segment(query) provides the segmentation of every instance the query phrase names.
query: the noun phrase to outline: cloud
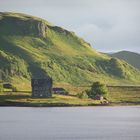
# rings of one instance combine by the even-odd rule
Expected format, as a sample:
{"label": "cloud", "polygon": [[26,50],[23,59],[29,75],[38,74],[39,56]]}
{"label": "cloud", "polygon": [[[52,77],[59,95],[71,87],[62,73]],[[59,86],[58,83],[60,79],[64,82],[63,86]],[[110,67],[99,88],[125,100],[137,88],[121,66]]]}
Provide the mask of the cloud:
{"label": "cloud", "polygon": [[59,26],[61,26],[67,29],[75,32],[93,45],[97,50],[102,51],[109,51],[126,50],[135,51],[140,53],[140,27],[139,29],[140,21],[140,0],[72,0],[68,1],[64,0],[32,0],[28,1],[24,0],[25,1],[13,0],[0,0],[0,11],[9,11],[20,12],[25,13],[44,18],[49,21]]}

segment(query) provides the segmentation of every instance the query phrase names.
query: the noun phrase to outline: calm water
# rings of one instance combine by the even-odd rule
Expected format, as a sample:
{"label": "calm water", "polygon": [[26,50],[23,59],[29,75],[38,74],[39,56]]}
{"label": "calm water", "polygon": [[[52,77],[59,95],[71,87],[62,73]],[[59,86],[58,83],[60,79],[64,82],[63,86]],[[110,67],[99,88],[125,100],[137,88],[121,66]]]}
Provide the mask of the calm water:
{"label": "calm water", "polygon": [[132,107],[83,107],[51,108],[34,108],[12,107],[0,107],[0,140],[140,140],[140,106],[134,106]]}

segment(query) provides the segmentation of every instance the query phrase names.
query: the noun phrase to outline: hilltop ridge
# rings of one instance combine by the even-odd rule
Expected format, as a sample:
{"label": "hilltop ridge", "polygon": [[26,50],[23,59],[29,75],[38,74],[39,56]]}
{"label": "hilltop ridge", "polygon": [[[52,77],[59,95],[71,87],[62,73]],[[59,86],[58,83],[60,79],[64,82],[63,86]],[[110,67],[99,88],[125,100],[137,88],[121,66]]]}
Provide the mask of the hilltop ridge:
{"label": "hilltop ridge", "polygon": [[127,51],[122,51],[118,52],[115,53],[109,54],[111,57],[114,57],[125,60],[126,62],[130,64],[136,68],[140,70],[140,54],[138,53]]}

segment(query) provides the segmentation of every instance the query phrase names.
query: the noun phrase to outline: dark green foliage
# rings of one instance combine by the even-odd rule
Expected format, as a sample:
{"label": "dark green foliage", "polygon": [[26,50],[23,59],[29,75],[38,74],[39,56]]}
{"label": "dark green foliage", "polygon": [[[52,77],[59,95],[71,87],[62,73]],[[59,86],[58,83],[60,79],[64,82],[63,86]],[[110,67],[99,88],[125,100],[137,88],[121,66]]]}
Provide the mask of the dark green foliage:
{"label": "dark green foliage", "polygon": [[89,97],[89,98],[93,98],[93,99],[97,97],[98,95],[101,96],[106,97],[108,92],[107,89],[107,87],[103,84],[99,82],[94,82],[91,87],[91,89],[87,91],[87,93]]}

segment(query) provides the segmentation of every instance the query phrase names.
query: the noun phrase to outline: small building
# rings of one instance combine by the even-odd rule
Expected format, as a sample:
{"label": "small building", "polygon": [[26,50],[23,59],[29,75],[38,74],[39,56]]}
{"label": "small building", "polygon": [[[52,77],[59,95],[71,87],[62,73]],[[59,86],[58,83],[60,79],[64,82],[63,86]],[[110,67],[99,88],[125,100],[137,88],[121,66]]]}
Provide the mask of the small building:
{"label": "small building", "polygon": [[38,79],[40,78],[35,79],[35,78],[31,80],[32,92],[32,97],[51,97],[52,95],[52,78],[48,77],[44,77],[46,78]]}
{"label": "small building", "polygon": [[53,90],[52,90],[54,94],[55,94],[68,95],[68,92],[63,88],[53,88]]}
{"label": "small building", "polygon": [[12,87],[12,84],[8,83],[4,83],[3,86],[3,88],[12,89],[13,85]]}

